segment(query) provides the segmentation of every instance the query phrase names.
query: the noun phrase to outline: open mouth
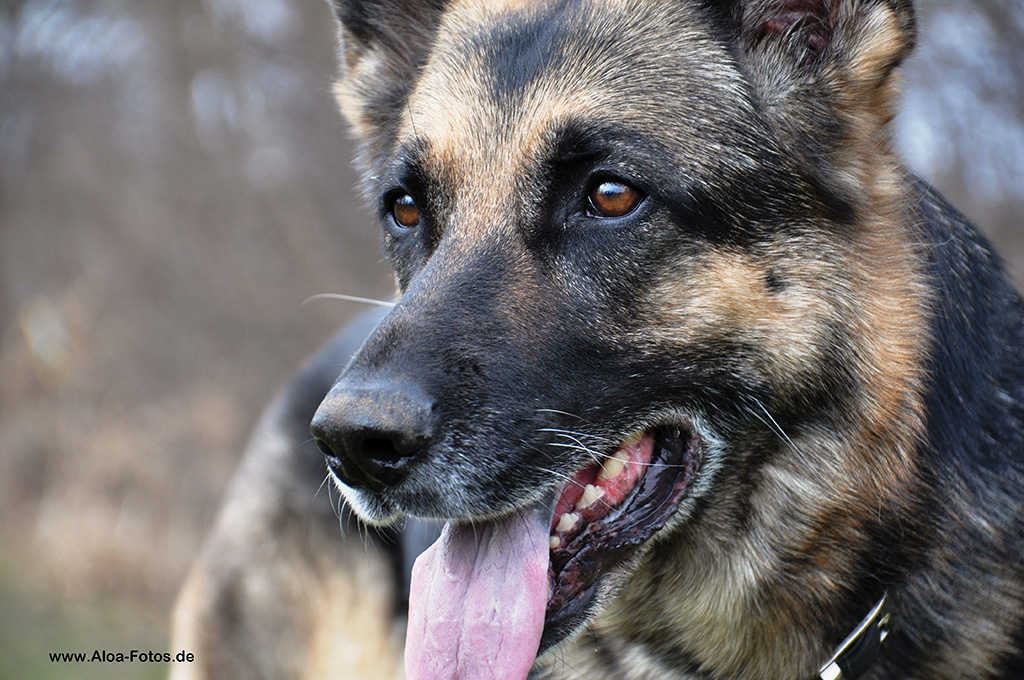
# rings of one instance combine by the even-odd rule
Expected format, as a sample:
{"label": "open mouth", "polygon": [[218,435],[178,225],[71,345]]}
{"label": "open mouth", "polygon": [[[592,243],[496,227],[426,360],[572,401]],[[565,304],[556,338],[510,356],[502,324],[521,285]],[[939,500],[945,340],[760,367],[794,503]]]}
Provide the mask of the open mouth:
{"label": "open mouth", "polygon": [[665,525],[690,489],[701,462],[700,440],[690,428],[672,426],[651,429],[630,437],[604,459],[580,469],[561,490],[555,504],[553,496],[496,519],[472,523],[448,523],[437,541],[418,558],[413,569],[406,648],[406,672],[408,679],[454,680],[464,678],[525,679],[537,656],[572,633],[590,613],[603,576],[623,562]]}
{"label": "open mouth", "polygon": [[666,426],[632,436],[602,462],[584,468],[563,488],[551,523],[549,572],[550,586],[541,651],[559,641],[572,631],[587,614],[602,575],[630,555],[665,524],[689,490],[700,462],[699,439],[690,430]]}

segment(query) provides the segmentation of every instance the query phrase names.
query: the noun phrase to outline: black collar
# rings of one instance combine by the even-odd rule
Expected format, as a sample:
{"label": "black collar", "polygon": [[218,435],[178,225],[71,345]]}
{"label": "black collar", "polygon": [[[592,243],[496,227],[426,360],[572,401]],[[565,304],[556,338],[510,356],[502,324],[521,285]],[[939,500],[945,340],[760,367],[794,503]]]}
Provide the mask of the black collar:
{"label": "black collar", "polygon": [[883,595],[882,599],[878,602],[852,633],[839,645],[832,657],[819,671],[814,680],[855,680],[866,673],[875,660],[882,642],[886,639],[891,615],[888,605],[887,596]]}

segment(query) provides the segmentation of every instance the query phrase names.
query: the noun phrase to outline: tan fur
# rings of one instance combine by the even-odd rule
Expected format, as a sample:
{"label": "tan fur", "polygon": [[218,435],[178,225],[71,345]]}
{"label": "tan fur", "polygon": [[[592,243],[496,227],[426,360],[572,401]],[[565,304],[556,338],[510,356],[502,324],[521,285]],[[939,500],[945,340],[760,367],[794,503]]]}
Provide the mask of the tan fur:
{"label": "tan fur", "polygon": [[[802,261],[799,268],[800,280],[788,279],[792,284],[779,294],[770,293],[765,286],[765,276],[770,267],[752,261],[749,257],[734,253],[712,252],[695,262],[676,268],[653,293],[646,306],[653,312],[649,321],[651,332],[665,341],[685,347],[718,337],[736,336],[765,347],[767,362],[759,367],[772,377],[781,393],[785,394],[790,384],[819,356],[819,346],[826,341],[818,328],[806,323],[795,323],[799,319],[824,318],[830,310],[828,301],[820,296],[817,284],[828,276],[824,263]],[[784,264],[786,275],[790,273],[790,267]]]}
{"label": "tan fur", "polygon": [[222,571],[220,560],[208,561],[194,569],[179,598],[174,619],[173,647],[195,653],[196,662],[171,665],[170,680],[215,680],[226,677],[307,680],[384,680],[401,677],[401,629],[391,622],[392,593],[387,579],[380,578],[390,569],[378,556],[353,550],[347,556],[334,550],[313,554],[299,542],[286,542],[286,551],[260,555],[266,551],[239,545],[236,566]]}
{"label": "tan fur", "polygon": [[328,680],[342,678],[350,680],[385,680],[402,678],[402,621],[392,623],[393,594],[380,573],[385,564],[375,559],[368,559],[351,565],[337,565],[323,581],[314,601],[317,605],[312,622],[313,631],[303,680]]}

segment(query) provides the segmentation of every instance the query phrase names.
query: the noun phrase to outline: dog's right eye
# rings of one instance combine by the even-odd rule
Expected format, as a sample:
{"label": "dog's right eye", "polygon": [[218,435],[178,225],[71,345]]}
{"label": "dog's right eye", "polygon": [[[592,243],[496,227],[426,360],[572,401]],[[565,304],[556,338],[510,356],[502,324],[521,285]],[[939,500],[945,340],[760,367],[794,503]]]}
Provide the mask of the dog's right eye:
{"label": "dog's right eye", "polygon": [[419,211],[413,198],[409,194],[404,194],[395,199],[392,205],[391,213],[396,223],[403,228],[411,229],[419,226],[420,216]]}

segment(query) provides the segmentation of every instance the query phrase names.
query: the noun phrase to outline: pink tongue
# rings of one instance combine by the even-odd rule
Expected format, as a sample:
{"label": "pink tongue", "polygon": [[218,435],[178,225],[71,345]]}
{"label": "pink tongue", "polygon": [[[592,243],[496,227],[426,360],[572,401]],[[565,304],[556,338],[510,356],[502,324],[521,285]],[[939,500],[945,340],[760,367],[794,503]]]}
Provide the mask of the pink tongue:
{"label": "pink tongue", "polygon": [[549,519],[537,510],[486,523],[469,526],[445,525],[440,538],[415,561],[412,574],[405,662],[407,680],[525,680],[538,652],[545,617],[549,554]]}

